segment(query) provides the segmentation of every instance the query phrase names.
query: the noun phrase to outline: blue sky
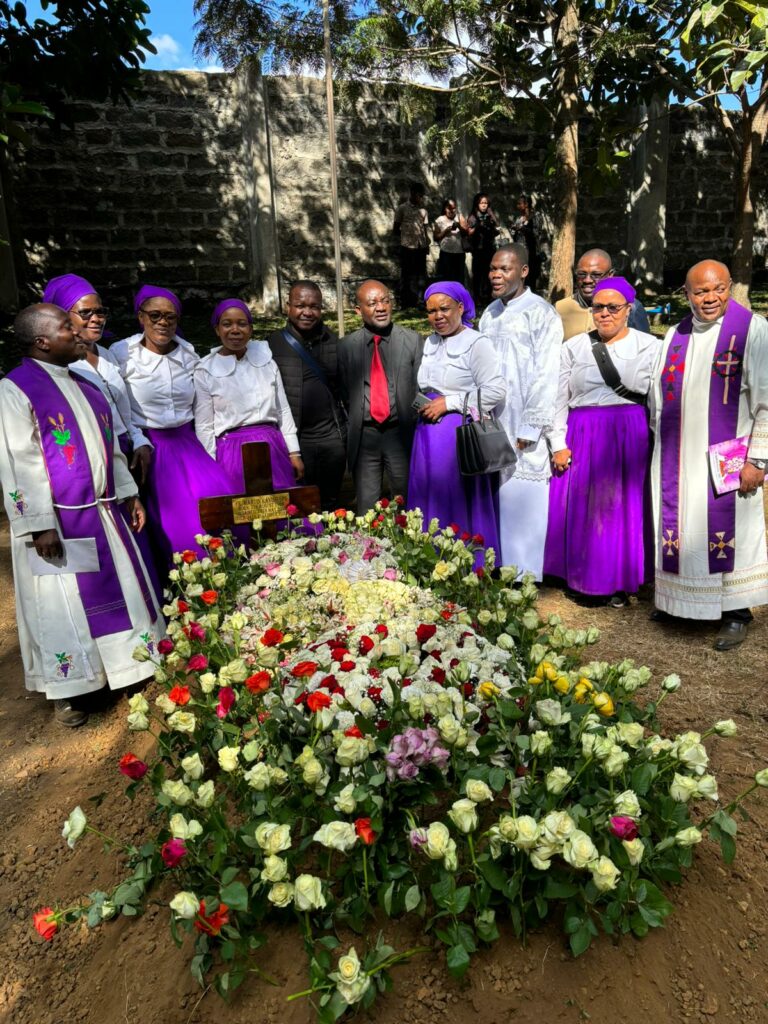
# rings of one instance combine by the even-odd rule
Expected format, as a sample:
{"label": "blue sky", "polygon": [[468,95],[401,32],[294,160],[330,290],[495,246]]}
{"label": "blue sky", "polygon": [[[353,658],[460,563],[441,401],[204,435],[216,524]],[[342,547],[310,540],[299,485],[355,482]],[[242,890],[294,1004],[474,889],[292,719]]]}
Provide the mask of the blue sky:
{"label": "blue sky", "polygon": [[[222,68],[214,64],[198,63],[193,56],[194,32],[193,27],[196,19],[193,10],[193,0],[146,0],[151,10],[146,22],[151,31],[153,43],[158,51],[156,55],[148,55],[145,67],[158,70],[190,69],[206,71],[221,71]],[[27,0],[26,5],[29,19],[44,16],[37,0]]]}

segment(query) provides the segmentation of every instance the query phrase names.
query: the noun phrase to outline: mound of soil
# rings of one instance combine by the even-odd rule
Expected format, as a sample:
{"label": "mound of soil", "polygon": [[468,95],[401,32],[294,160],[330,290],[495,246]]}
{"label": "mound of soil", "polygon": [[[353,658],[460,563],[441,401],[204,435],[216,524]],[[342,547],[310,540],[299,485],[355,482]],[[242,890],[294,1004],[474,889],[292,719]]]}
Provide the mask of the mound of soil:
{"label": "mound of soil", "polygon": [[[117,762],[127,750],[146,756],[151,741],[124,729],[124,697],[108,705],[78,731],[55,727],[50,707],[42,697],[24,692],[16,631],[7,532],[0,536],[0,584],[7,597],[0,613],[0,818],[4,836],[0,858],[0,1023],[5,1024],[194,1024],[309,1024],[314,1014],[305,999],[287,1002],[285,997],[306,987],[305,954],[296,928],[272,929],[258,967],[278,983],[276,987],[253,974],[226,1007],[212,990],[201,990],[188,972],[189,948],[177,949],[169,937],[167,893],[159,891],[143,917],[116,920],[93,932],[83,925],[65,929],[48,944],[32,930],[32,912],[107,886],[120,877],[119,856],[103,853],[92,835],[70,852],[60,834],[63,821],[78,802],[103,832],[139,843],[148,803],[127,801]],[[752,820],[740,826],[737,860],[731,868],[724,866],[713,843],[702,843],[684,885],[669,892],[677,909],[667,926],[642,941],[600,939],[586,955],[574,961],[554,923],[532,936],[523,947],[502,923],[502,940],[476,957],[465,980],[457,983],[446,974],[439,952],[421,955],[394,971],[395,989],[376,1003],[370,1017],[380,1024],[549,1024],[671,1022],[768,1022],[766,825],[768,801],[757,796],[750,805]],[[649,604],[641,601],[622,611],[579,607],[554,589],[542,591],[543,611],[557,611],[572,626],[597,625],[603,632],[593,657],[611,659],[631,656],[661,675],[677,670],[685,686],[661,708],[667,730],[705,729],[719,718],[733,717],[741,734],[734,740],[711,739],[708,744],[724,803],[746,788],[756,770],[768,764],[766,680],[768,609],[760,609],[746,643],[734,653],[718,654],[711,649],[712,625],[664,627],[648,623]],[[384,936],[398,951],[425,942],[417,927],[381,921]]]}

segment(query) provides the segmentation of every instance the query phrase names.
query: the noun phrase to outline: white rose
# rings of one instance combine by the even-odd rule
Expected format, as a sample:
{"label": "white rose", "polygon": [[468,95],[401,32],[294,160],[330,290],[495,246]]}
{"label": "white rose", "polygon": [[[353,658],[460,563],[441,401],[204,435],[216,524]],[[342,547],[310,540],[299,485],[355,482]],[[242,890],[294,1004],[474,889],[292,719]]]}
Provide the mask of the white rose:
{"label": "white rose", "polygon": [[608,777],[614,777],[622,772],[629,759],[629,754],[621,749],[618,745],[614,745],[610,753],[603,763],[603,769]]}
{"label": "white rose", "polygon": [[327,903],[322,891],[322,883],[320,878],[307,874],[301,874],[296,879],[294,885],[294,900],[296,907],[299,911],[307,911],[324,908]]}
{"label": "white rose", "polygon": [[[236,611],[230,615],[227,621],[231,629],[238,631],[242,630],[248,621],[243,613],[239,611]],[[226,581],[226,577],[225,574],[220,574],[225,577],[219,585],[223,585]]]}
{"label": "white rose", "polygon": [[291,845],[290,825],[265,822],[258,826],[255,832],[255,838],[257,843],[266,854],[276,854],[289,849]]}
{"label": "white rose", "polygon": [[507,842],[512,842],[516,839],[518,832],[516,819],[509,815],[504,815],[499,819],[498,828],[500,836]]}
{"label": "white rose", "polygon": [[294,897],[294,884],[285,881],[272,885],[267,895],[268,900],[274,905],[280,908],[284,908],[290,905]]}
{"label": "white rose", "polygon": [[564,713],[561,705],[557,700],[551,699],[545,699],[536,702],[536,717],[545,724],[551,726],[556,726],[566,724],[572,719],[570,713]]}
{"label": "white rose", "polygon": [[249,676],[249,670],[243,659],[235,659],[219,670],[220,680],[233,683],[241,683]]}
{"label": "white rose", "polygon": [[680,678],[677,674],[673,674],[666,677],[661,684],[662,689],[670,693],[678,690],[682,684]]}
{"label": "white rose", "polygon": [[336,755],[336,762],[340,765],[347,767],[361,763],[367,759],[369,755],[369,750],[367,740],[351,736],[344,736],[339,745]]}
{"label": "white rose", "polygon": [[554,767],[546,776],[545,783],[547,791],[555,795],[559,795],[568,785],[572,778],[571,774],[564,768],[560,767]]}
{"label": "white rose", "polygon": [[268,788],[271,782],[269,767],[264,762],[259,762],[250,769],[244,773],[244,778],[247,782],[249,786],[258,792],[262,792]]}
{"label": "white rose", "polygon": [[595,862],[591,866],[592,879],[598,891],[605,892],[614,889],[621,874],[619,870],[613,862],[607,856],[602,856]]}
{"label": "white rose", "polygon": [[264,861],[263,869],[261,873],[261,880],[273,883],[283,881],[287,875],[288,869],[287,861],[273,854],[266,857]]}
{"label": "white rose", "polygon": [[182,759],[181,763],[181,767],[188,778],[196,781],[200,779],[204,772],[204,766],[199,754],[197,752]]}
{"label": "white rose", "polygon": [[190,920],[194,919],[197,915],[200,908],[200,902],[193,892],[182,891],[177,893],[171,901],[169,905],[179,918]]}
{"label": "white rose", "polygon": [[229,773],[235,771],[239,765],[239,760],[240,746],[223,746],[217,753],[218,762],[222,770]]}
{"label": "white rose", "polygon": [[679,831],[675,835],[675,840],[676,844],[682,847],[690,847],[697,844],[702,841],[703,837],[702,833],[696,827],[689,827]]}
{"label": "white rose", "polygon": [[177,705],[172,701],[170,699],[167,694],[160,694],[155,701],[155,705],[165,714],[171,714],[177,710]]}
{"label": "white rose", "polygon": [[355,844],[358,839],[354,824],[340,821],[335,821],[324,825],[316,831],[313,837],[315,841],[320,843],[325,847],[347,853]]}
{"label": "white rose", "polygon": [[568,836],[563,845],[562,856],[573,868],[584,869],[597,858],[598,852],[590,837],[581,830],[576,829]]}
{"label": "white rose", "polygon": [[531,849],[536,843],[539,837],[540,832],[538,823],[530,816],[524,815],[517,818],[517,834],[513,842],[516,847],[520,849]]}
{"label": "white rose", "polygon": [[149,727],[149,721],[146,715],[141,712],[131,712],[127,717],[127,723],[130,730],[135,731],[146,731]]}
{"label": "white rose", "polygon": [[423,848],[429,858],[435,860],[443,859],[450,841],[450,834],[447,826],[440,822],[433,822],[429,826],[426,832],[427,840]]}
{"label": "white rose", "polygon": [[190,840],[202,834],[203,830],[202,826],[196,819],[186,820],[183,815],[177,812],[171,816],[169,824],[170,831],[173,838],[185,840]]}
{"label": "white rose", "polygon": [[547,814],[540,822],[540,832],[543,838],[552,845],[561,845],[575,830],[575,823],[568,813],[564,811],[554,811]]}
{"label": "white rose", "polygon": [[548,870],[551,864],[551,858],[556,851],[548,844],[534,847],[529,853],[530,862],[535,869],[542,871]]}
{"label": "white rose", "polygon": [[165,780],[162,784],[161,790],[171,801],[179,806],[186,806],[193,798],[193,792],[184,782],[177,780]]}
{"label": "white rose", "polygon": [[194,732],[196,724],[196,719],[194,714],[178,710],[168,717],[167,721],[168,727],[176,731],[190,734]]}
{"label": "white rose", "polygon": [[551,735],[545,731],[535,731],[530,738],[530,745],[531,753],[535,756],[543,755],[552,747],[553,741]]}
{"label": "white rose", "polygon": [[315,787],[320,781],[324,774],[324,766],[315,756],[306,761],[303,767],[302,774],[303,781],[310,787]]}
{"label": "white rose", "polygon": [[466,785],[466,794],[468,798],[476,803],[493,800],[494,796],[492,791],[488,785],[481,780],[473,779],[469,779]]}
{"label": "white rose", "polygon": [[448,812],[448,817],[452,820],[459,830],[465,833],[469,833],[475,830],[478,826],[478,818],[476,804],[470,799],[461,799],[454,802]]}
{"label": "white rose", "polygon": [[682,763],[693,769],[697,774],[702,774],[708,763],[708,756],[705,748],[698,740],[691,737],[698,737],[698,733],[689,733],[680,738],[678,743],[676,752],[678,760]]}
{"label": "white rose", "polygon": [[209,671],[200,675],[199,679],[202,691],[207,694],[211,693],[217,684],[217,675]]}
{"label": "white rose", "polygon": [[716,734],[725,737],[730,737],[737,734],[737,727],[735,723],[732,719],[717,721],[713,727]]}
{"label": "white rose", "polygon": [[643,842],[639,837],[634,839],[622,841],[622,845],[626,851],[629,861],[632,866],[638,866],[642,860],[645,849]]}
{"label": "white rose", "polygon": [[627,790],[614,797],[614,805],[615,813],[618,815],[631,817],[635,819],[641,817],[641,809],[637,795],[631,790]]}
{"label": "white rose", "polygon": [[671,797],[677,802],[686,803],[697,794],[697,780],[691,777],[675,773],[669,792]]}
{"label": "white rose", "polygon": [[763,788],[768,787],[768,767],[760,770],[756,773],[754,777],[755,783],[759,786]]}
{"label": "white rose", "polygon": [[70,849],[74,849],[75,843],[83,834],[87,825],[87,818],[79,804],[73,810],[65,822],[61,833],[63,838],[65,838]]}
{"label": "white rose", "polygon": [[717,779],[712,775],[703,775],[696,779],[696,797],[709,799],[714,801],[718,801]]}
{"label": "white rose", "polygon": [[357,805],[353,795],[355,787],[353,783],[348,783],[339,793],[336,797],[333,804],[334,810],[338,813],[353,814]]}
{"label": "white rose", "polygon": [[639,723],[627,723],[621,722],[616,725],[621,742],[632,748],[637,748],[642,741],[644,736],[644,727]]}
{"label": "white rose", "polygon": [[208,780],[200,785],[195,795],[195,801],[198,806],[204,809],[211,808],[215,797],[215,788],[213,780]]}

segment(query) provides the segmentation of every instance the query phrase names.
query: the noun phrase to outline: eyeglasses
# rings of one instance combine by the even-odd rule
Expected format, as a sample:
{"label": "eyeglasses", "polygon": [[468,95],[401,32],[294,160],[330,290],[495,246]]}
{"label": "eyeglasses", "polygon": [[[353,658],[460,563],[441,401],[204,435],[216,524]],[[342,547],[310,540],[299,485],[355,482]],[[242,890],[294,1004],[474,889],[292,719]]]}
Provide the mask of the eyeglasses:
{"label": "eyeglasses", "polygon": [[610,268],[604,272],[588,271],[575,271],[574,276],[576,280],[581,281],[591,280],[598,281],[608,276],[612,273],[612,268]]}
{"label": "eyeglasses", "polygon": [[72,311],[82,319],[87,321],[94,317],[97,317],[106,319],[110,312],[109,308],[101,306],[92,309],[88,308]]}
{"label": "eyeglasses", "polygon": [[392,299],[388,297],[362,303],[361,305],[366,308],[370,309],[374,309],[378,306],[390,306],[392,303]]}
{"label": "eyeglasses", "polygon": [[626,302],[622,304],[592,304],[592,313],[594,314],[606,311],[612,316],[616,315],[622,310],[626,308],[630,303]]}
{"label": "eyeglasses", "polygon": [[152,324],[157,324],[164,321],[170,324],[178,322],[178,316],[175,312],[169,313],[169,312],[153,310],[149,311],[143,309],[139,309],[143,314],[148,317]]}

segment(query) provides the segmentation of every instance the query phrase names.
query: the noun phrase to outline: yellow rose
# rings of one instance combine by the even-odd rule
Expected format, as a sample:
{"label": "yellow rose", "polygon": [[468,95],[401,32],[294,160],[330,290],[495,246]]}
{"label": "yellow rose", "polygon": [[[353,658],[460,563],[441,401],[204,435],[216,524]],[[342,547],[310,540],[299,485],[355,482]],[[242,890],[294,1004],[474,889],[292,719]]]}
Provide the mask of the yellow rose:
{"label": "yellow rose", "polygon": [[593,705],[598,713],[605,717],[611,717],[615,712],[614,704],[609,694],[605,690],[595,694],[592,698]]}
{"label": "yellow rose", "polygon": [[490,681],[485,681],[480,684],[478,688],[478,693],[484,700],[490,700],[499,695],[500,689],[497,685]]}
{"label": "yellow rose", "polygon": [[591,865],[592,879],[598,891],[603,892],[614,889],[620,876],[620,871],[610,859],[605,856],[601,856],[598,860]]}
{"label": "yellow rose", "polygon": [[570,689],[570,682],[567,676],[561,675],[555,680],[554,685],[555,690],[562,694],[567,694]]}

